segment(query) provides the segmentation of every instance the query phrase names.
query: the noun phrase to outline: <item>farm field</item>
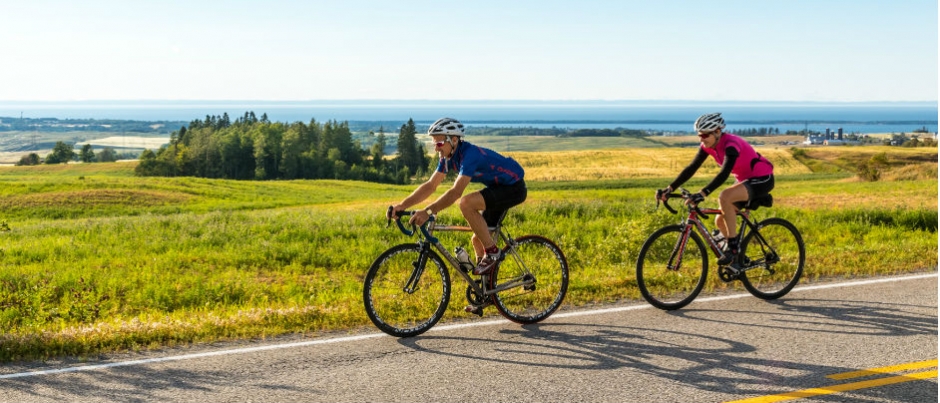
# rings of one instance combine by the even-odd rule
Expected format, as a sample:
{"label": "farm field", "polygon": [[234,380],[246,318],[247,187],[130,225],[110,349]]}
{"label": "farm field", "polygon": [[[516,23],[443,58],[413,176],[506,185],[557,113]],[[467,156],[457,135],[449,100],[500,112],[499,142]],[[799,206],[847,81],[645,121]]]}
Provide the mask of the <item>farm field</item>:
{"label": "farm field", "polygon": [[[613,179],[633,178],[674,177],[691,161],[697,152],[697,148],[627,148],[547,152],[507,152],[525,168],[527,179],[541,181]],[[783,175],[811,173],[811,171],[798,161],[784,148],[759,148],[759,152],[773,161],[776,173]],[[710,160],[699,169],[699,175],[716,175],[720,167]]]}
{"label": "farm field", "polygon": [[[373,259],[391,245],[410,241],[393,228],[385,228],[384,208],[410,193],[414,187],[347,181],[239,181],[192,178],[142,178],[132,175],[136,162],[0,168],[0,216],[13,230],[0,233],[0,360],[79,355],[220,340],[372,329],[361,303],[361,279]],[[806,148],[804,157],[795,158],[787,147],[760,149],[779,168],[774,208],[757,210],[756,217],[782,216],[799,227],[807,243],[808,258],[804,283],[830,279],[937,270],[937,150],[872,147]],[[506,219],[512,234],[538,233],[555,239],[566,254],[572,270],[567,307],[639,299],[632,270],[639,247],[652,230],[679,219],[653,203],[653,190],[665,186],[694,155],[694,148],[620,148],[599,150],[515,151],[509,153],[526,167],[530,198]],[[889,162],[880,181],[863,182],[848,168],[883,152]],[[463,312],[463,287],[457,283],[445,321],[471,318]],[[705,184],[717,170],[711,161],[686,187],[694,189]],[[711,273],[707,293],[739,288],[736,283],[723,284]],[[459,210],[452,207],[439,214],[442,221],[460,222]],[[441,235],[447,245],[468,244],[466,236]],[[804,161],[827,168],[813,171]]]}

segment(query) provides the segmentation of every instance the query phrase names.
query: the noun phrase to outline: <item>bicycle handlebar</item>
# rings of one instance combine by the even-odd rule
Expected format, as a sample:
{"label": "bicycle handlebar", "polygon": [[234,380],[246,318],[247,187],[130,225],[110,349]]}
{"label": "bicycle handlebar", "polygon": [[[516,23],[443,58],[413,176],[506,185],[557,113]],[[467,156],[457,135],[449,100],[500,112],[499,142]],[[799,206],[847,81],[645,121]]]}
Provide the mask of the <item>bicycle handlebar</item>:
{"label": "bicycle handlebar", "polygon": [[[692,193],[683,188],[679,188],[681,193],[669,193],[665,194],[665,200],[661,200],[663,195],[662,190],[657,190],[657,208],[660,201],[661,201],[665,208],[673,214],[679,213],[669,205],[668,200],[672,198],[679,198],[687,200],[691,197]],[[694,211],[704,219],[708,219],[709,216],[702,211],[698,206],[697,203],[689,203],[689,208]]]}
{"label": "bicycle handlebar", "polygon": [[[408,236],[413,236],[415,233],[418,227],[413,224],[411,226],[411,230],[408,230],[400,219],[405,216],[412,216],[417,210],[407,211],[399,211],[396,215],[393,210],[393,206],[389,206],[387,216],[388,220],[387,223],[387,227],[389,226],[392,220],[391,216],[394,216],[397,225],[402,233]],[[421,231],[426,238],[431,239],[435,238],[428,232],[427,227],[435,220],[435,216],[431,215],[428,220],[420,228]]]}

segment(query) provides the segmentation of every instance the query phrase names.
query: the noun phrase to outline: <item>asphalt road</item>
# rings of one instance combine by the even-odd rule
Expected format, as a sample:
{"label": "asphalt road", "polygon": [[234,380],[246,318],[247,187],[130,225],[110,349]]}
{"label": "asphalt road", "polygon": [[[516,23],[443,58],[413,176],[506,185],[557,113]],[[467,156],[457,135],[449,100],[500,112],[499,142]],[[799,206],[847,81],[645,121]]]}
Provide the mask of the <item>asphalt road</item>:
{"label": "asphalt road", "polygon": [[289,401],[516,402],[722,402],[746,399],[751,402],[791,401],[806,402],[936,402],[938,398],[937,370],[938,344],[937,273],[800,287],[780,300],[768,303],[745,294],[703,297],[679,312],[663,312],[640,302],[561,311],[541,324],[521,326],[495,318],[452,321],[416,338],[398,339],[367,330],[362,333],[307,339],[282,339],[110,356],[82,362],[25,363],[0,367],[0,401],[122,401],[194,401],[285,402]]}

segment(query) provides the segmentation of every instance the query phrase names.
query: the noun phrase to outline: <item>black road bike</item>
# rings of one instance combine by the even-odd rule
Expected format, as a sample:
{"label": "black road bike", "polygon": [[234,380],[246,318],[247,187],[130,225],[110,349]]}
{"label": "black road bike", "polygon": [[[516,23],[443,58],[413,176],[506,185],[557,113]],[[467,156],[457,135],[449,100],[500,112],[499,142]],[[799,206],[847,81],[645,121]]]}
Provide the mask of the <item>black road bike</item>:
{"label": "black road bike", "polygon": [[[709,262],[708,249],[720,260],[726,256],[718,231],[709,232],[704,222],[710,214],[721,214],[719,209],[701,209],[695,202],[682,203],[687,214],[680,223],[663,227],[653,233],[645,242],[640,250],[636,266],[636,279],[643,297],[655,307],[666,310],[673,310],[681,308],[692,302],[705,286]],[[775,217],[758,222],[750,213],[758,207],[771,207],[774,199],[770,195],[752,200],[749,204],[737,203],[740,226],[738,233],[740,252],[731,264],[718,266],[718,277],[725,282],[740,281],[751,294],[759,298],[770,300],[785,296],[797,283],[803,273],[806,255],[804,242],[798,229],[787,220]],[[679,213],[668,204],[668,199],[679,198],[688,201],[692,193],[682,188],[680,193],[669,193],[663,205],[674,214]]]}
{"label": "black road bike", "polygon": [[466,298],[472,311],[482,316],[483,308],[493,305],[501,315],[512,321],[523,324],[535,323],[544,320],[560,307],[567,291],[569,278],[567,261],[561,250],[553,241],[538,235],[529,235],[513,238],[502,224],[505,213],[490,230],[501,251],[497,265],[487,274],[477,277],[472,274],[472,264],[461,264],[433,234],[446,231],[471,232],[471,227],[438,224],[434,215],[421,227],[408,229],[401,221],[401,217],[412,215],[414,211],[399,212],[396,222],[401,232],[408,236],[417,235],[418,241],[393,246],[381,254],[370,267],[364,279],[363,298],[365,309],[372,322],[382,331],[392,336],[409,337],[418,335],[430,329],[443,317],[449,302],[452,285],[448,266],[467,283]]}

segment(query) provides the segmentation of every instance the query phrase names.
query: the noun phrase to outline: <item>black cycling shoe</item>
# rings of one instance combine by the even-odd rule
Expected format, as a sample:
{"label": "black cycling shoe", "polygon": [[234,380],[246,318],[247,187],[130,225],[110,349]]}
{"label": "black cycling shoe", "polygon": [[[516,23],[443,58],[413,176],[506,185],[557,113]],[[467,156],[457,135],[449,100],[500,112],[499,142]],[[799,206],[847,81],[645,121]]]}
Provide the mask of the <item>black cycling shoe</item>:
{"label": "black cycling shoe", "polygon": [[723,251],[724,256],[718,259],[718,265],[729,265],[735,261],[739,252],[739,248],[727,248],[727,250]]}

